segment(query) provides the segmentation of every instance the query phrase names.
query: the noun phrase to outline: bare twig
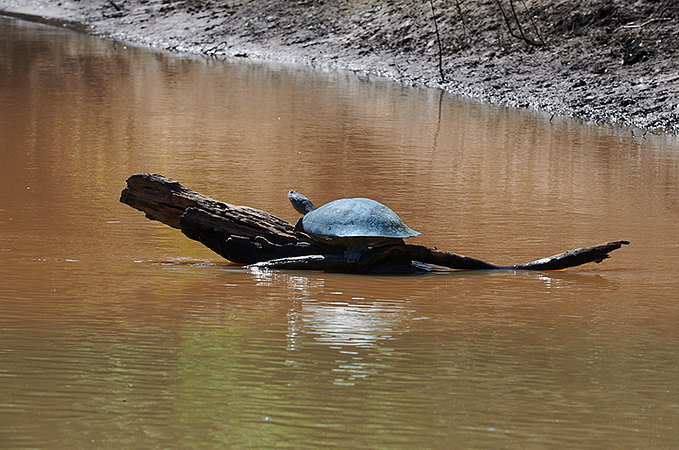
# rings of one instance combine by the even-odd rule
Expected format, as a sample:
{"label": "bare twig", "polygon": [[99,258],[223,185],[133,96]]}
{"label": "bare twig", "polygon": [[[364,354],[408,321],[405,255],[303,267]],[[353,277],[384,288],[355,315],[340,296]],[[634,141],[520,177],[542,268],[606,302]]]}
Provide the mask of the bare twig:
{"label": "bare twig", "polygon": [[669,18],[653,18],[655,19],[650,19],[640,24],[629,24],[621,26],[614,30],[614,32],[616,32],[622,29],[632,29],[641,28],[651,23],[655,22],[664,21],[669,21],[673,19]]}
{"label": "bare twig", "polygon": [[438,48],[439,70],[442,83],[445,82],[445,77],[443,69],[442,46],[438,27],[436,19],[436,14],[433,2],[433,0],[429,0],[431,6],[433,22],[434,22],[436,36],[437,38]]}
{"label": "bare twig", "polygon": [[456,8],[460,17],[460,18],[462,25],[465,38],[466,40],[467,36],[467,32],[468,30],[470,34],[472,33],[467,24],[459,0],[455,0]]}
{"label": "bare twig", "polygon": [[111,0],[109,0],[108,3],[114,7],[117,11],[121,11],[122,9],[122,7],[118,5]]}
{"label": "bare twig", "polygon": [[511,24],[508,17],[505,12],[500,1],[501,0],[495,0],[496,4],[497,4],[504,19],[506,24],[506,26],[509,32],[512,36],[515,36],[511,26]]}
{"label": "bare twig", "polygon": [[524,33],[523,28],[517,14],[514,4],[514,0],[509,0],[509,2],[513,17],[517,25],[518,30],[520,34],[521,39],[527,43],[534,46],[540,46],[544,43],[540,43],[530,38]]}
{"label": "bare twig", "polygon": [[216,52],[222,47],[222,46],[227,47],[228,45],[226,41],[223,41],[212,47],[205,49],[203,49],[203,53],[210,56],[214,57]]}
{"label": "bare twig", "polygon": [[495,2],[498,6],[506,24],[508,30],[511,36],[515,38],[520,39],[530,45],[535,46],[543,46],[545,42],[538,42],[532,39],[525,34],[522,27],[514,6],[513,0],[509,0],[510,7],[514,21],[517,27],[519,35],[517,35],[513,29],[511,25],[511,21],[509,16],[505,11],[500,0],[495,0]]}
{"label": "bare twig", "polygon": [[531,15],[529,10],[525,2],[525,0],[521,0],[524,7],[524,8],[528,14],[529,20],[533,28],[533,30],[538,40],[545,46],[545,42],[542,38],[539,32],[532,15]]}

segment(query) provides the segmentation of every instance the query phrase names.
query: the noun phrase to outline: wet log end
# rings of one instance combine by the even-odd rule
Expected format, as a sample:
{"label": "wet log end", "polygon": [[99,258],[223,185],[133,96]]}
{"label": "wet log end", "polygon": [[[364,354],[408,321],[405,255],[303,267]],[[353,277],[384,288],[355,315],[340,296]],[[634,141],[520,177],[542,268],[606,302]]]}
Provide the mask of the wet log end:
{"label": "wet log end", "polygon": [[609,253],[620,248],[624,245],[629,245],[631,242],[624,240],[606,242],[598,245],[570,250],[563,253],[526,263],[500,267],[503,268],[525,270],[560,270],[593,262],[600,263],[605,259],[610,258]]}

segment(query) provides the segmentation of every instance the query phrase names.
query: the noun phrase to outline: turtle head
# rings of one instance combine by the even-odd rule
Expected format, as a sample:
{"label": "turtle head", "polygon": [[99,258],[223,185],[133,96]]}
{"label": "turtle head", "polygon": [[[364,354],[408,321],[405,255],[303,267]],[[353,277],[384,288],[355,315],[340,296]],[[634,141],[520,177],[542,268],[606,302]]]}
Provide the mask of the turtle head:
{"label": "turtle head", "polygon": [[316,208],[313,204],[308,198],[294,190],[290,190],[288,193],[288,197],[291,203],[295,210],[302,214],[306,214],[316,209]]}

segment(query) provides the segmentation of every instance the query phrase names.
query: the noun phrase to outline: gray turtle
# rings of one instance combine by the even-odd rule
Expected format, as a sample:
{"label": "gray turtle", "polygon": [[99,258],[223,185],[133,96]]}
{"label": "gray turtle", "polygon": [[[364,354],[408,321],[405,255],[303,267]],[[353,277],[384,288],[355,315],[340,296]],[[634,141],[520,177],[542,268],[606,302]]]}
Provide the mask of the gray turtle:
{"label": "gray turtle", "polygon": [[332,245],[346,247],[345,256],[349,262],[356,262],[369,247],[377,247],[402,242],[402,239],[419,235],[420,233],[410,228],[388,207],[374,200],[363,198],[351,198],[335,200],[317,208],[309,199],[296,191],[292,190],[287,193],[293,207],[304,216],[297,221],[295,228],[299,231],[304,231],[316,240]]}

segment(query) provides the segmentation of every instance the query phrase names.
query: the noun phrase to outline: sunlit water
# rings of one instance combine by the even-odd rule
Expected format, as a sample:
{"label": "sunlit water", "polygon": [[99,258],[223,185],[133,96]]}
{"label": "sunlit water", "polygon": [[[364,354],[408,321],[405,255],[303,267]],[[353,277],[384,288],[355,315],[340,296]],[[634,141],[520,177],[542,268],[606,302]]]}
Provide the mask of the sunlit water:
{"label": "sunlit water", "polygon": [[[41,26],[1,18],[0,22],[0,448],[512,448],[644,448],[679,448],[679,143],[676,139],[584,125],[573,121],[461,102],[435,91],[404,88],[386,82],[292,67],[178,58]],[[160,172],[219,200],[262,208],[292,222],[298,217],[285,196],[294,187],[319,204],[339,197],[366,196],[390,205],[421,236],[411,241],[499,263],[517,263],[608,240],[629,239],[633,244],[613,253],[610,260],[555,273],[463,272],[401,277],[373,277],[301,272],[257,272],[233,266],[181,234],[118,202],[127,177],[136,172]]]}

